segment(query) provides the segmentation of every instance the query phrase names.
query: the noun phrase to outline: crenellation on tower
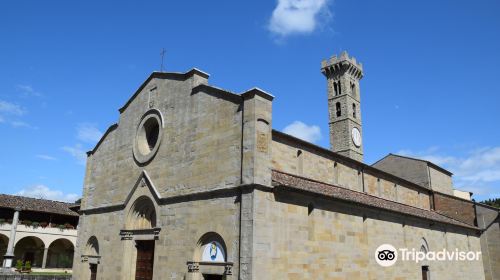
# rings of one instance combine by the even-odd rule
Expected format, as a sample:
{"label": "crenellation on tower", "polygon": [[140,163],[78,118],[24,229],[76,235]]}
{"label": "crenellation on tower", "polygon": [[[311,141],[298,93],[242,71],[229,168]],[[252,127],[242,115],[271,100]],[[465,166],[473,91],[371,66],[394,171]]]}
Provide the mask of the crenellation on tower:
{"label": "crenellation on tower", "polygon": [[341,75],[345,72],[348,72],[352,76],[360,80],[363,76],[363,67],[362,63],[358,63],[355,57],[349,57],[348,53],[345,51],[338,57],[335,55],[328,59],[321,62],[322,66],[321,69],[324,75]]}
{"label": "crenellation on tower", "polygon": [[327,85],[329,116],[330,136],[331,149],[336,152],[363,162],[362,131],[362,123],[361,119],[359,82],[363,76],[363,66],[353,57],[349,57],[348,53],[344,50],[339,57],[333,56],[327,60],[323,60],[321,70],[327,79]]}

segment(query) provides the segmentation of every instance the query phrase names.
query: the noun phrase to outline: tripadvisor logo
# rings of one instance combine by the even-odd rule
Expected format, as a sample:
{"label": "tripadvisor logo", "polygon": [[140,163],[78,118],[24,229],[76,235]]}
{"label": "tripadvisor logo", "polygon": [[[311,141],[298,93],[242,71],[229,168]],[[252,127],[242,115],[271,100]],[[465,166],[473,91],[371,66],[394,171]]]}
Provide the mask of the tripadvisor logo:
{"label": "tripadvisor logo", "polygon": [[396,248],[389,244],[383,244],[378,247],[375,251],[375,259],[378,264],[384,267],[388,267],[393,265],[396,263],[398,256]]}
{"label": "tripadvisor logo", "polygon": [[393,246],[389,244],[382,244],[375,251],[375,259],[378,264],[384,267],[388,267],[394,265],[398,259],[398,250],[401,261],[412,261],[416,263],[424,261],[480,261],[481,252],[466,251],[459,251],[457,248],[453,251],[448,251],[445,249],[438,251],[432,251],[422,250],[418,251],[414,249],[402,248],[397,249]]}

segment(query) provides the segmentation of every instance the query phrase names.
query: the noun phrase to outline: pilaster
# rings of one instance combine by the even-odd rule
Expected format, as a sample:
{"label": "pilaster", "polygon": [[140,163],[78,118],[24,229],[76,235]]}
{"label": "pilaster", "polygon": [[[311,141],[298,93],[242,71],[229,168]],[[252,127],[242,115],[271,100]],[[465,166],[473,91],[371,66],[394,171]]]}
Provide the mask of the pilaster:
{"label": "pilaster", "polygon": [[254,203],[255,205],[254,191],[255,187],[259,187],[272,188],[271,181],[271,152],[272,104],[273,96],[259,89],[255,88],[242,94],[244,100],[243,105],[242,144],[242,156],[240,218],[240,251],[239,278],[243,280],[252,279],[255,273],[253,264],[254,252],[253,244],[254,236],[255,220]]}

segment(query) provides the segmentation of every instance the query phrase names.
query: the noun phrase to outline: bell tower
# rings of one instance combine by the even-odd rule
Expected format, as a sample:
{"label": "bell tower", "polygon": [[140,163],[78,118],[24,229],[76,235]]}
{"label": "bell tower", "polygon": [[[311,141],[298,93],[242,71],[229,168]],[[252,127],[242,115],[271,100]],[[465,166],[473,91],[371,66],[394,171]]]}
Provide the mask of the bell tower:
{"label": "bell tower", "polygon": [[359,161],[363,161],[362,127],[360,101],[360,91],[359,82],[363,76],[363,71],[362,64],[357,62],[355,58],[350,57],[345,50],[339,57],[334,56],[327,60],[322,61],[322,65],[321,70],[327,79],[328,106],[329,116],[330,141],[331,149],[335,152]]}

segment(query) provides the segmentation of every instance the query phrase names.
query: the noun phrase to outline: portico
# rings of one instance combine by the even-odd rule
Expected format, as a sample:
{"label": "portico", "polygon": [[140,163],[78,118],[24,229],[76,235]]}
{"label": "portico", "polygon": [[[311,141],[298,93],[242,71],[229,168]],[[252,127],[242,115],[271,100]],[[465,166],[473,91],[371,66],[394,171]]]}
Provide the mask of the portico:
{"label": "portico", "polygon": [[18,260],[21,260],[25,264],[28,260],[33,268],[64,268],[71,269],[72,265],[74,249],[76,242],[76,229],[78,222],[78,214],[69,208],[70,204],[61,202],[6,195],[0,195],[0,252],[2,259],[2,267],[7,269],[15,267]]}

